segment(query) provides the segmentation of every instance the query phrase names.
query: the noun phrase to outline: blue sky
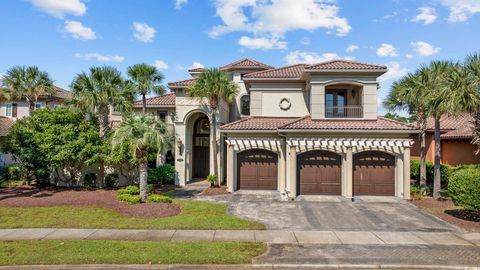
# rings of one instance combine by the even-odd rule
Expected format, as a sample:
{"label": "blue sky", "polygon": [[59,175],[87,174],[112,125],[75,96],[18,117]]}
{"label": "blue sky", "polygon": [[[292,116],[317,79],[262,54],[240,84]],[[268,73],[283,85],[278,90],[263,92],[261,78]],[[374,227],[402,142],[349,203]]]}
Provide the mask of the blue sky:
{"label": "blue sky", "polygon": [[433,59],[462,60],[466,54],[480,51],[480,0],[251,0],[21,0],[0,1],[0,22],[2,26],[0,48],[0,74],[15,65],[36,65],[49,73],[58,86],[67,88],[75,74],[87,70],[90,66],[108,64],[124,72],[129,65],[142,62],[157,65],[165,75],[165,82],[188,78],[187,68],[202,65],[206,67],[219,66],[247,57],[275,66],[281,66],[301,62],[309,63],[341,58],[388,65],[391,71],[381,79],[380,99],[386,95],[392,82],[408,72]]}

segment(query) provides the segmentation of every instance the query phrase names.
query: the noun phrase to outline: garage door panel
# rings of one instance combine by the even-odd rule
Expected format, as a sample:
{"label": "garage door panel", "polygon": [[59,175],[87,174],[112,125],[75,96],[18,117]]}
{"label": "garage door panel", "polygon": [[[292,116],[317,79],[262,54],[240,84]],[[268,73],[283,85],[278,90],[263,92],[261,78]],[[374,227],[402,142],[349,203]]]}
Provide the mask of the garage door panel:
{"label": "garage door panel", "polygon": [[392,196],[395,195],[395,157],[386,153],[375,151],[366,151],[354,155],[354,195]]}
{"label": "garage door panel", "polygon": [[297,180],[299,184],[299,193],[307,195],[341,195],[341,157],[334,153],[326,151],[311,151],[301,154],[297,158]]}
{"label": "garage door panel", "polygon": [[238,181],[238,188],[241,189],[268,190],[273,190],[277,189],[277,170],[278,158],[277,154],[266,150],[257,149],[253,149],[238,153],[237,162],[238,173],[237,177]]}

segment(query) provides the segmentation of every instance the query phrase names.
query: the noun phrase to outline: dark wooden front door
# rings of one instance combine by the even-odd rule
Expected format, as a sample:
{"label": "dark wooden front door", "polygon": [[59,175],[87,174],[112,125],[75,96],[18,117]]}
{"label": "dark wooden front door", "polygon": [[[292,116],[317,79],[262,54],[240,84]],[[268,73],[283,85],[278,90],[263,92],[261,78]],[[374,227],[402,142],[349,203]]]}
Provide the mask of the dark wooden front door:
{"label": "dark wooden front door", "polygon": [[297,187],[299,194],[310,195],[341,195],[341,156],[331,152],[325,151],[308,151],[297,156],[297,178],[298,187]]}
{"label": "dark wooden front door", "polygon": [[354,195],[395,196],[395,160],[394,156],[383,152],[373,151],[367,151],[355,154],[353,158],[354,168],[353,191]]}
{"label": "dark wooden front door", "polygon": [[209,156],[210,152],[210,131],[209,118],[203,117],[197,120],[194,125],[193,140],[193,156],[193,163],[192,161],[193,171],[192,178],[206,178],[209,173],[209,164],[210,160]]}
{"label": "dark wooden front door", "polygon": [[239,153],[237,159],[237,169],[238,189],[272,190],[277,190],[277,173],[278,155],[270,151],[258,149],[252,149],[254,150],[249,150]]}

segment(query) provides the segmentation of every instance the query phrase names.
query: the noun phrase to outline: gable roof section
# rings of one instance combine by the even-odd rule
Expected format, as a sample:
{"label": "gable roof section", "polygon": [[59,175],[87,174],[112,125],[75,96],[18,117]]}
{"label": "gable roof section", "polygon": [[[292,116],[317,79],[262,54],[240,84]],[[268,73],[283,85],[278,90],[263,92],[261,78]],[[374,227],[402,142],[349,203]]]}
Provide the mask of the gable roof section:
{"label": "gable roof section", "polygon": [[1,116],[0,117],[0,137],[2,137],[8,135],[9,131],[11,127],[12,125],[13,127],[14,122],[13,120],[7,117]]}
{"label": "gable roof section", "polygon": [[[146,99],[146,105],[149,106],[175,106],[176,96],[174,93],[167,93],[169,94],[165,94],[149,98]],[[134,102],[134,107],[139,107],[143,106],[143,104],[142,100],[138,100]]]}
{"label": "gable roof section", "polygon": [[387,67],[382,65],[378,65],[359,62],[347,60],[331,60],[333,61],[322,62],[317,64],[313,64],[306,67],[306,70],[316,70],[314,71],[323,70],[380,70],[387,70]]}
{"label": "gable roof section", "polygon": [[[448,116],[446,115],[441,117],[440,122],[440,127],[443,134],[441,136],[442,139],[470,139],[474,138],[474,117],[469,114],[463,114],[458,116]],[[427,121],[427,130],[430,132],[434,132],[434,119],[430,117]]]}
{"label": "gable roof section", "polygon": [[207,69],[203,68],[199,67],[200,68],[192,68],[188,69],[188,73],[189,72],[197,73],[205,71]]}
{"label": "gable roof section", "polygon": [[180,81],[170,82],[166,85],[170,88],[185,88],[190,86],[193,85],[196,80],[197,79],[193,78],[191,79],[182,80]]}
{"label": "gable roof section", "polygon": [[274,68],[270,66],[261,62],[252,59],[246,58],[245,59],[239,60],[229,64],[220,67],[221,70],[243,69],[270,69]]}
{"label": "gable roof section", "polygon": [[278,129],[285,130],[353,130],[371,130],[388,131],[386,130],[395,131],[413,131],[417,130],[415,126],[397,121],[389,119],[383,117],[379,117],[374,120],[347,120],[327,119],[323,119],[313,120],[310,116],[306,116],[295,121],[287,124]]}
{"label": "gable roof section", "polygon": [[251,73],[244,75],[244,78],[266,78],[291,79],[299,79],[302,75],[307,65],[305,64],[295,64],[297,65],[292,65],[273,69],[262,71]]}

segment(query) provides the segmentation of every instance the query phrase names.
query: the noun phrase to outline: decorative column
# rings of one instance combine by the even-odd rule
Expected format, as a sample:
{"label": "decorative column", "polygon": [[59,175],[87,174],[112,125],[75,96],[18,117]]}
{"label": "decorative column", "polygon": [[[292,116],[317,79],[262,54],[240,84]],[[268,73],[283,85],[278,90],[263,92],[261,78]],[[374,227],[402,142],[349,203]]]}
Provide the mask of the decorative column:
{"label": "decorative column", "polygon": [[297,166],[296,147],[292,145],[289,150],[290,158],[290,196],[291,198],[295,198],[297,194],[297,178],[296,180],[297,172]]}
{"label": "decorative column", "polygon": [[227,191],[230,193],[234,192],[235,187],[235,183],[234,179],[235,177],[234,170],[235,172],[234,163],[234,145],[228,143],[227,150]]}
{"label": "decorative column", "polygon": [[405,146],[404,150],[403,163],[404,171],[403,176],[404,180],[403,182],[404,186],[403,191],[403,198],[406,200],[410,200],[410,181],[411,183],[410,174],[410,148]]}
{"label": "decorative column", "polygon": [[286,190],[286,162],[285,149],[285,145],[286,144],[282,143],[279,148],[279,179],[278,190],[283,194],[285,194]]}
{"label": "decorative column", "polygon": [[344,196],[348,198],[352,198],[353,196],[353,154],[352,147],[347,147],[346,150],[346,179],[345,192]]}

